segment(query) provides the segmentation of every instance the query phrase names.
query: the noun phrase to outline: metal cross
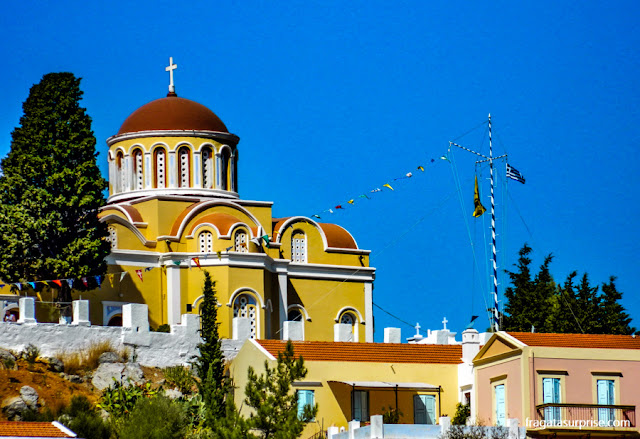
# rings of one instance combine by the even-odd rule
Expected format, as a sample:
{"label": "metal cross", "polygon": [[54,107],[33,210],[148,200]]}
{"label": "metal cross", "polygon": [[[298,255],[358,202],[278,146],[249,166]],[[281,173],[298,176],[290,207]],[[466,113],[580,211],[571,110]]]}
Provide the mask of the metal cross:
{"label": "metal cross", "polygon": [[447,330],[445,329],[447,329],[446,326],[447,322],[448,324],[448,321],[445,316],[442,322],[443,324],[443,329]]}

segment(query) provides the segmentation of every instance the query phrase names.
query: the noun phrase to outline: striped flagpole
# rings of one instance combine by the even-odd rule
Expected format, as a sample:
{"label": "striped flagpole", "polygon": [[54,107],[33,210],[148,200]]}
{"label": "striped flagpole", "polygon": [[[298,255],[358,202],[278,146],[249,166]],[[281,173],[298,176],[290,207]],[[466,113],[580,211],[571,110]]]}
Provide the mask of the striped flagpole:
{"label": "striped flagpole", "polygon": [[491,115],[489,114],[488,119],[489,141],[489,154],[490,174],[491,196],[491,222],[492,244],[492,261],[491,259],[493,270],[493,302],[494,300],[493,312],[494,328],[495,332],[499,331],[498,295],[497,268],[496,245],[495,205],[494,194],[494,172],[493,165],[492,144]]}

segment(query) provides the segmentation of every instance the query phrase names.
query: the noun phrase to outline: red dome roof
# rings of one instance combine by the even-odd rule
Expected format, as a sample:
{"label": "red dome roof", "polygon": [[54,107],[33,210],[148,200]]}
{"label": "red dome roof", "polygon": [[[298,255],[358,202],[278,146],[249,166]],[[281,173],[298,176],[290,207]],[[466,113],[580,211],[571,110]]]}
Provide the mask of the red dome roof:
{"label": "red dome roof", "polygon": [[183,98],[178,97],[174,94],[169,94],[167,97],[155,100],[144,105],[132,113],[124,122],[118,131],[118,135],[134,132],[164,130],[178,130],[211,131],[228,133],[226,126],[213,112],[206,107],[196,102]]}

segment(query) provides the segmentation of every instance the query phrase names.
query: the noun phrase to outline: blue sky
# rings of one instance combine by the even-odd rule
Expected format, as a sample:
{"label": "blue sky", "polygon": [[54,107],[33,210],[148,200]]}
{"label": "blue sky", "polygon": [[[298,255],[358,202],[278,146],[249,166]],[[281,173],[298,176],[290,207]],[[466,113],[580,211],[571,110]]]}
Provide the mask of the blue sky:
{"label": "blue sky", "polygon": [[[481,315],[478,328],[488,327],[484,302],[489,285],[485,239],[488,235],[489,217],[471,218],[475,156],[455,150],[455,167],[441,159],[451,139],[487,154],[486,128],[479,125],[492,113],[495,154],[509,153],[509,162],[527,177],[526,185],[510,182],[505,196],[503,162],[497,184],[499,269],[511,268],[524,241],[533,246],[536,267],[548,252],[556,255],[551,270],[560,283],[570,271],[588,272],[595,284],[617,275],[624,305],[640,327],[640,303],[635,276],[640,248],[637,157],[640,140],[640,36],[637,1],[616,1],[603,7],[601,2],[465,2],[437,1],[143,2],[24,1],[5,4],[0,26],[2,103],[0,115],[0,155],[5,155],[30,87],[48,72],[69,71],[83,78],[84,105],[93,119],[101,169],[106,174],[106,141],[134,109],[167,93],[168,75],[164,70],[171,55],[179,66],[175,76],[177,94],[209,106],[240,139],[239,185],[241,198],[274,201],[274,216],[312,215],[356,197],[357,204],[335,214],[321,214],[323,221],[338,223],[352,232],[361,248],[372,249],[371,264],[377,268],[373,302],[407,322],[436,330],[445,315],[453,329],[461,332],[472,314]],[[415,330],[375,308],[376,340],[381,340],[384,326],[401,326],[404,339]],[[478,172],[484,206],[489,207],[488,170],[484,166]],[[386,183],[394,186],[366,200],[358,196]],[[466,227],[453,172],[459,176]],[[481,272],[475,270],[471,238]],[[392,182],[410,171],[414,177]]]}

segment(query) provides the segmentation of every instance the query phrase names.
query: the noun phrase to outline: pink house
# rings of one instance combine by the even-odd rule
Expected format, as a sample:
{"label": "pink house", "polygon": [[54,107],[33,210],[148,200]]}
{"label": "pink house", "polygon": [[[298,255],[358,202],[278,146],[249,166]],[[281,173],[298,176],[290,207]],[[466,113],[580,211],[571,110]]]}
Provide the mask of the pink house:
{"label": "pink house", "polygon": [[640,337],[616,335],[561,334],[499,332],[495,333],[474,359],[475,405],[478,419],[488,425],[505,425],[508,419],[517,418],[519,425],[527,427],[527,435],[533,437],[546,437],[550,436],[619,438],[640,436],[636,420],[636,407],[640,405]]}

